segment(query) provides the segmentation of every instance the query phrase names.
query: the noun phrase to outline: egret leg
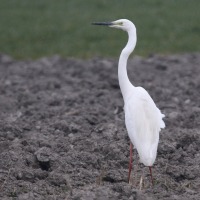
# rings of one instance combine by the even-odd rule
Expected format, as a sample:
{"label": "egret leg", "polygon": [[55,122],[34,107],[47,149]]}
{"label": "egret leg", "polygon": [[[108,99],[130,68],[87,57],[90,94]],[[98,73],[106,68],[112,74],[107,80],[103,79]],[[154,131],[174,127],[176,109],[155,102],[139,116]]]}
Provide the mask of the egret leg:
{"label": "egret leg", "polygon": [[152,172],[152,167],[150,165],[149,168],[151,178],[152,186],[154,185]]}
{"label": "egret leg", "polygon": [[130,154],[129,167],[128,179],[128,183],[130,183],[130,179],[132,167],[132,165],[133,157],[132,159],[133,155],[132,156],[133,152],[132,154],[133,150],[133,146],[131,142],[130,143]]}

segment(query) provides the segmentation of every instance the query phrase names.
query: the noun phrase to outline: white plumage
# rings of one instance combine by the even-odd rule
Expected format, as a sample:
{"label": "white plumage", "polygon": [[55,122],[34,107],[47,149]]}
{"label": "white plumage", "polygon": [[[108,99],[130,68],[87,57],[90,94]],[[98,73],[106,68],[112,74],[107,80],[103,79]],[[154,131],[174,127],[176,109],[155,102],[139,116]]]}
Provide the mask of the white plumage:
{"label": "white plumage", "polygon": [[[129,80],[127,73],[127,61],[129,56],[135,48],[137,37],[135,25],[130,21],[126,19],[121,19],[116,21],[110,22],[102,22],[92,23],[95,25],[106,25],[110,27],[121,29],[128,33],[128,41],[126,45],[122,51],[120,55],[118,66],[118,73],[119,83],[122,94],[124,100],[125,122],[129,137],[134,146],[137,150],[140,160],[145,166],[149,166],[150,172],[152,177],[151,167],[154,163],[156,158],[159,139],[159,133],[161,129],[165,127],[165,125],[162,119],[164,116],[157,107],[152,99],[148,93],[145,89],[141,87],[137,87],[133,86]],[[132,148],[131,144],[130,153],[129,178],[130,181],[130,175],[132,164],[131,154]],[[153,184],[153,177],[152,182]]]}
{"label": "white plumage", "polygon": [[145,89],[141,87],[133,87],[131,91],[132,94],[125,100],[125,104],[124,108],[125,114],[125,123],[127,128],[128,134],[135,148],[136,148],[140,158],[140,161],[146,166],[152,166],[156,158],[158,142],[159,140],[159,135],[160,129],[166,127],[162,119],[164,116],[156,106],[152,99]]}

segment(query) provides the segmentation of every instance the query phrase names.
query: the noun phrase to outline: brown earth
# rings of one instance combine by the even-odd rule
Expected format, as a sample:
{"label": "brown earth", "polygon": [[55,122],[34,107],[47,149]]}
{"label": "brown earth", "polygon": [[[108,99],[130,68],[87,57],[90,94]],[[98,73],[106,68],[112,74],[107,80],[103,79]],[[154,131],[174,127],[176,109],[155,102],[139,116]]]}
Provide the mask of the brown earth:
{"label": "brown earth", "polygon": [[[128,70],[130,78],[135,85],[143,86],[151,95],[158,106],[166,116],[165,118],[166,128],[161,132],[157,158],[153,170],[155,184],[152,188],[148,169],[138,162],[138,158],[134,162],[131,185],[127,183],[129,152],[129,141],[124,124],[123,102],[118,84],[117,73],[117,60],[96,58],[89,60],[64,59],[56,56],[35,61],[17,61],[5,55],[0,54],[0,200],[7,200],[103,200],[142,200],[146,199],[179,200],[200,199],[200,99],[199,95],[200,89],[200,53],[191,54],[164,56],[153,55],[146,59],[138,57],[130,58]],[[143,187],[140,191],[140,178],[143,173],[144,178]]]}

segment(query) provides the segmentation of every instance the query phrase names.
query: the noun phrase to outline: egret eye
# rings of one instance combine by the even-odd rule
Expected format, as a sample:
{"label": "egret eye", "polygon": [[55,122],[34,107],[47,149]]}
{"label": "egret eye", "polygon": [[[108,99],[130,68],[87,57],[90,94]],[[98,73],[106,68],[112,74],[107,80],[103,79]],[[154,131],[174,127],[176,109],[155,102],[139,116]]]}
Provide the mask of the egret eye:
{"label": "egret eye", "polygon": [[119,22],[118,25],[122,26],[123,24],[123,22]]}

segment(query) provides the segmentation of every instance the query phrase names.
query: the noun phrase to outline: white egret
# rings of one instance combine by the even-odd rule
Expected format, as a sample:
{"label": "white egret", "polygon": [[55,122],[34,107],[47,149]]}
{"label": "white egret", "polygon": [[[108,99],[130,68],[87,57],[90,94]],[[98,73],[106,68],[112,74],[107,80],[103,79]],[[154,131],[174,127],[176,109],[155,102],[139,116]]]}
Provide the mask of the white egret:
{"label": "white egret", "polygon": [[133,86],[129,80],[127,73],[127,61],[129,56],[135,48],[137,39],[136,28],[134,24],[130,21],[126,19],[121,19],[111,22],[96,22],[92,25],[103,25],[108,26],[114,28],[121,29],[128,33],[128,41],[126,45],[122,51],[120,55],[118,66],[118,72],[119,84],[122,94],[124,102],[125,122],[126,128],[131,141],[130,146],[130,157],[129,168],[128,181],[130,181],[130,178],[132,166],[132,152],[133,144],[137,151],[139,155],[140,160],[144,165],[149,167],[152,183],[153,185],[153,180],[151,168],[155,161],[157,153],[157,149],[159,140],[159,131],[166,126],[162,119],[164,116],[161,112],[157,107],[152,99],[148,93],[145,89],[141,87],[137,87]]}

